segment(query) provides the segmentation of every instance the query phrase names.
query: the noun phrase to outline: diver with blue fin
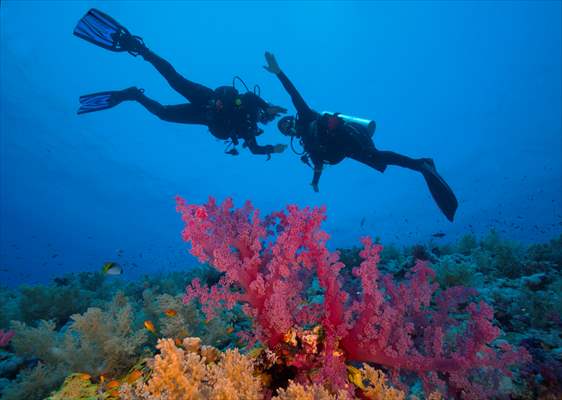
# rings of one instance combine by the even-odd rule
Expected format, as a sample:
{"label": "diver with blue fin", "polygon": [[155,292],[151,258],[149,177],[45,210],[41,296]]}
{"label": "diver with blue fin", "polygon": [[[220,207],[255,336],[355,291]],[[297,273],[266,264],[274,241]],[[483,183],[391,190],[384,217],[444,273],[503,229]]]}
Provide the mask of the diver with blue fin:
{"label": "diver with blue fin", "polygon": [[[455,194],[436,170],[433,160],[429,158],[414,159],[391,151],[383,151],[376,149],[372,139],[376,126],[374,121],[358,118],[337,113],[324,112],[320,113],[310,108],[292,83],[280,68],[273,54],[266,51],[265,56],[267,65],[263,68],[277,76],[290,96],[297,112],[296,116],[285,116],[279,120],[278,127],[282,134],[291,137],[291,146],[297,154],[302,155],[301,160],[314,169],[312,184],[313,189],[317,192],[320,177],[325,164],[335,165],[347,158],[351,158],[369,166],[381,172],[385,171],[388,165],[395,165],[420,172],[423,176],[436,203],[448,220],[452,222],[458,205]],[[293,146],[293,138],[299,139],[304,150],[300,154],[296,152]]]}
{"label": "diver with blue fin", "polygon": [[[214,90],[198,83],[192,82],[178,73],[170,63],[148,49],[141,37],[133,35],[124,27],[107,14],[92,8],[77,24],[73,33],[80,38],[105,49],[116,52],[127,52],[135,57],[139,55],[154,66],[167,81],[172,88],[187,99],[189,103],[174,105],[163,105],[145,95],[144,90],[133,87],[118,91],[104,91],[81,96],[78,114],[82,114],[112,108],[124,101],[136,101],[162,120],[179,123],[205,125],[216,138],[226,141],[228,146],[225,152],[234,155],[239,154],[235,147],[241,138],[244,142],[243,147],[248,147],[253,154],[263,154],[269,157],[273,153],[282,153],[287,146],[282,144],[260,146],[255,138],[264,132],[258,127],[258,123],[266,124],[287,111],[284,108],[270,104],[261,98],[257,86],[251,92],[239,77],[234,78],[232,86],[222,86]],[[234,84],[238,78],[246,88],[246,93],[240,94]]]}

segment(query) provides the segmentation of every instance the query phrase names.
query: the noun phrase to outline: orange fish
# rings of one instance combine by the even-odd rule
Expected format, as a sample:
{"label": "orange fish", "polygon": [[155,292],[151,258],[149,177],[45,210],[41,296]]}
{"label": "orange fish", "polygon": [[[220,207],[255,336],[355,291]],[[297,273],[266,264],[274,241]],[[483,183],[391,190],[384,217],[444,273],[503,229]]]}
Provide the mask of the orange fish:
{"label": "orange fish", "polygon": [[179,338],[175,338],[174,341],[175,345],[178,347],[182,346],[183,344],[183,343]]}
{"label": "orange fish", "polygon": [[102,373],[102,375],[100,375],[99,379],[100,383],[104,383],[105,379],[105,377]]}
{"label": "orange fish", "polygon": [[117,388],[121,385],[120,384],[118,381],[114,380],[113,380],[109,382],[108,383],[106,386],[107,389],[109,390]]}
{"label": "orange fish", "polygon": [[150,320],[145,320],[144,323],[144,327],[149,331],[154,334],[156,334],[156,330],[154,325],[152,321]]}
{"label": "orange fish", "polygon": [[133,383],[141,377],[142,377],[142,372],[138,370],[135,370],[129,374],[126,379],[127,383],[131,384]]}
{"label": "orange fish", "polygon": [[229,326],[228,328],[227,326],[226,333],[228,334],[232,333],[234,330],[235,329],[231,326]]}
{"label": "orange fish", "polygon": [[166,309],[164,312],[165,315],[169,317],[173,317],[177,315],[177,311],[173,309],[169,308],[171,309]]}

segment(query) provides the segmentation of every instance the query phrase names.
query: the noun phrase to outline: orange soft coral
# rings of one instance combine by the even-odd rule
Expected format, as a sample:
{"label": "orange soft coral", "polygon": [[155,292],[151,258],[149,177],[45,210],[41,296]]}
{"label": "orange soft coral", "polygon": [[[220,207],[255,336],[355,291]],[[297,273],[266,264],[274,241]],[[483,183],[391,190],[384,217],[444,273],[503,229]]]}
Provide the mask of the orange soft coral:
{"label": "orange soft coral", "polygon": [[202,359],[198,354],[191,352],[187,352],[180,348],[176,347],[172,339],[160,339],[157,346],[161,354],[155,356],[152,376],[148,382],[145,391],[155,398],[165,398],[169,400],[202,399],[203,379],[206,375],[206,367]]}
{"label": "orange soft coral", "polygon": [[319,385],[305,386],[291,382],[287,388],[278,390],[278,395],[271,400],[353,400],[347,392],[342,390],[336,395],[331,394],[327,389]]}
{"label": "orange soft coral", "polygon": [[252,359],[242,355],[236,350],[229,350],[217,357],[219,353],[208,346],[200,346],[200,340],[196,338],[185,338],[181,346],[176,346],[173,339],[159,339],[157,347],[161,353],[155,356],[152,362],[152,375],[147,383],[138,382],[133,389],[127,386],[121,393],[124,399],[133,399],[154,400],[158,399],[175,400],[258,400],[263,399],[260,380],[253,375],[254,368]]}
{"label": "orange soft coral", "polygon": [[236,348],[235,350],[228,350],[223,355],[219,364],[209,364],[209,383],[212,388],[210,399],[217,400],[259,400],[263,399],[260,380],[252,374],[254,368],[252,360],[248,357],[241,355]]}

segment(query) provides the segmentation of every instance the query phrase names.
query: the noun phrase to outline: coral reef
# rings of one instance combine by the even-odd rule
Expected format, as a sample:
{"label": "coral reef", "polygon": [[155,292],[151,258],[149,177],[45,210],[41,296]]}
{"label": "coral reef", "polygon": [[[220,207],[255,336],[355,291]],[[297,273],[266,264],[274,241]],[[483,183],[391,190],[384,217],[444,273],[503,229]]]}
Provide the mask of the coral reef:
{"label": "coral reef", "polygon": [[[495,348],[491,345],[501,332],[492,323],[493,311],[486,303],[469,301],[477,292],[456,286],[437,293],[438,285],[430,283],[435,274],[424,262],[417,262],[405,282],[396,284],[390,276],[382,276],[377,268],[381,246],[364,237],[361,264],[352,271],[361,282],[360,296],[344,292],[338,275],[343,266],[336,253],[331,253],[326,249],[327,234],[319,228],[325,218],[323,209],[288,206],[286,211],[273,213],[262,220],[249,201],[241,209],[235,209],[231,199],[226,199],[220,206],[212,198],[204,205],[188,205],[178,196],[177,207],[185,224],[182,234],[184,240],[192,244],[191,253],[202,262],[207,262],[224,274],[218,284],[208,288],[195,279],[188,288],[184,301],[199,300],[208,318],[214,317],[219,307],[232,308],[238,302],[244,303],[244,310],[254,321],[254,330],[246,333],[251,346],[257,339],[277,354],[284,356],[284,364],[291,367],[297,382],[329,382],[333,391],[348,387],[345,363],[349,360],[376,363],[391,369],[395,378],[403,371],[414,372],[422,381],[427,393],[436,388],[454,397],[477,398],[493,396],[501,374],[510,375],[508,366],[527,359],[525,350],[514,351],[506,342]],[[324,292],[323,304],[310,304],[303,295],[315,276]],[[314,325],[321,327],[314,345],[308,345],[303,330]],[[427,254],[417,249],[414,254],[424,258]],[[287,350],[287,344],[298,347],[298,351]]]}
{"label": "coral reef", "polygon": [[11,381],[1,392],[3,400],[41,399],[47,397],[52,390],[61,384],[68,372],[62,366],[50,366],[40,363],[33,368],[23,370],[18,374],[17,379]]}
{"label": "coral reef", "polygon": [[[89,271],[57,277],[50,285],[25,286],[12,289],[0,287],[0,329],[3,336],[0,352],[0,396],[4,399],[89,399],[158,399],[158,381],[181,376],[187,361],[203,379],[198,385],[189,373],[184,374],[189,384],[197,385],[201,398],[249,398],[306,399],[394,399],[418,397],[436,399],[441,396],[431,388],[437,388],[450,398],[491,397],[480,386],[491,385],[514,400],[562,398],[562,321],[558,310],[562,309],[562,236],[541,244],[524,245],[502,239],[494,230],[481,239],[469,233],[456,243],[438,244],[433,241],[403,248],[364,241],[364,246],[330,252],[325,249],[327,235],[318,228],[324,217],[322,210],[293,208],[261,218],[248,202],[240,211],[228,204],[178,207],[187,215],[201,258],[209,262],[182,272],[142,277],[138,282]],[[525,348],[532,362],[506,369],[518,356],[508,345]],[[154,333],[142,328],[147,319],[156,326]],[[181,295],[186,283],[191,282],[186,296]],[[477,286],[480,294],[465,287]],[[204,234],[215,235],[209,241]]]}
{"label": "coral reef", "polygon": [[[60,385],[66,376],[73,372],[80,372],[98,376],[102,374],[115,375],[125,372],[136,362],[141,348],[146,340],[146,333],[142,330],[134,330],[133,325],[132,308],[122,294],[117,294],[105,312],[98,308],[90,308],[83,314],[74,314],[65,330],[58,332],[53,321],[39,321],[37,326],[29,326],[23,322],[13,320],[12,327],[16,333],[12,345],[16,354],[27,359],[36,359],[41,363],[24,370],[20,373],[15,385],[22,387],[28,385],[43,386],[41,390],[36,390],[26,398],[36,399]],[[44,379],[34,383],[26,381],[49,369],[49,379]]]}

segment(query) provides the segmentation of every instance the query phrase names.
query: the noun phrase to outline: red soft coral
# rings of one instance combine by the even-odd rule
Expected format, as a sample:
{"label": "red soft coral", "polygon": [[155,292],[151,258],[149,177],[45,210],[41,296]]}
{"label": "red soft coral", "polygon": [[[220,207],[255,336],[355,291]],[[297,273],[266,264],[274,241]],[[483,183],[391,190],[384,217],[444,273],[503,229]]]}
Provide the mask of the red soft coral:
{"label": "red soft coral", "polygon": [[5,330],[0,329],[0,348],[2,347],[6,347],[9,343],[15,334],[15,332],[11,330],[3,331]]}
{"label": "red soft coral", "polygon": [[[391,276],[381,276],[377,266],[382,247],[363,238],[362,263],[352,271],[361,282],[362,289],[359,294],[348,294],[342,287],[338,272],[344,267],[338,255],[327,250],[326,243],[329,236],[319,228],[325,217],[323,208],[300,208],[292,205],[263,219],[248,201],[241,209],[235,209],[231,200],[227,198],[220,206],[211,198],[206,205],[188,205],[178,196],[177,207],[185,223],[182,238],[192,244],[191,252],[202,262],[207,262],[225,274],[217,285],[209,289],[195,281],[187,289],[186,302],[198,297],[208,317],[212,317],[219,306],[230,308],[241,301],[245,311],[254,321],[254,337],[276,351],[286,364],[298,368],[296,379],[302,381],[331,382],[333,388],[347,387],[346,360],[372,362],[391,368],[396,382],[402,371],[416,372],[428,390],[438,387],[456,397],[477,398],[489,395],[483,390],[485,386],[497,387],[499,373],[509,373],[507,366],[524,358],[524,354],[514,352],[507,344],[497,351],[489,345],[500,333],[492,323],[493,311],[486,303],[470,303],[470,298],[476,294],[473,290],[457,287],[438,292],[438,285],[431,283],[434,273],[425,263],[418,262],[404,282],[396,284]],[[323,291],[323,304],[310,304],[305,290],[311,286],[315,278]],[[313,340],[321,343],[306,347],[303,343]],[[309,329],[314,326],[321,326],[321,332]]]}

